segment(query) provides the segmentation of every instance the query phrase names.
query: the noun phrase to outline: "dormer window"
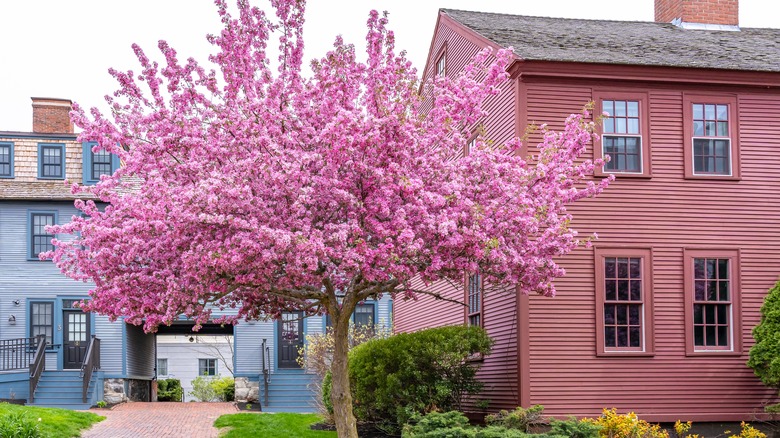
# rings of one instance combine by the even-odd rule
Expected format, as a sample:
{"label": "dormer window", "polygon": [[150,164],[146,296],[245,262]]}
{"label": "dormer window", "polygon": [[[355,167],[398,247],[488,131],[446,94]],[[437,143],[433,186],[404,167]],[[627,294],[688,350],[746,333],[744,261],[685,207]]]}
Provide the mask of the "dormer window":
{"label": "dormer window", "polygon": [[89,185],[99,183],[101,175],[111,175],[119,166],[119,160],[117,156],[105,150],[92,150],[98,144],[95,142],[85,142],[83,145],[83,183]]}
{"label": "dormer window", "polygon": [[50,144],[42,143],[38,145],[38,179],[65,179],[65,144]]}
{"label": "dormer window", "polygon": [[7,142],[0,142],[0,178],[14,178],[13,148],[13,143]]}

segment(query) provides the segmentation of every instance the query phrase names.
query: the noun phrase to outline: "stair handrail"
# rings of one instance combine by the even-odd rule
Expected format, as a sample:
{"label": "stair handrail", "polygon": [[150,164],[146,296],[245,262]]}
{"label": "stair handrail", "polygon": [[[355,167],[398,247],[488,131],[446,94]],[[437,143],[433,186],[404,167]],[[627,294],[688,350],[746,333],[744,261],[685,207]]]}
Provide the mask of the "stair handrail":
{"label": "stair handrail", "polygon": [[34,400],[34,394],[41,376],[45,368],[45,357],[46,339],[44,335],[37,335],[35,338],[35,352],[32,363],[29,365],[30,369],[29,390],[29,401],[31,404]]}
{"label": "stair handrail", "polygon": [[269,393],[270,371],[270,348],[267,344],[267,339],[262,339],[261,353],[262,371],[263,375],[264,395],[264,402],[265,406],[269,406]]}
{"label": "stair handrail", "polygon": [[87,401],[87,393],[92,377],[94,371],[100,368],[100,339],[93,335],[92,334],[90,341],[80,372],[80,375],[82,379],[82,399],[85,404]]}

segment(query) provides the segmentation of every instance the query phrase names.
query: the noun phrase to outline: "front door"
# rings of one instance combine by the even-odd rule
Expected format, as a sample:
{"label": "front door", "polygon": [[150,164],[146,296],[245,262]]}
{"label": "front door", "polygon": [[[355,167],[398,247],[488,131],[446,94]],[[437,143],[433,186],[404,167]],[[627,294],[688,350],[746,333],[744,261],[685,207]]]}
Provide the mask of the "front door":
{"label": "front door", "polygon": [[89,315],[81,310],[63,310],[63,317],[64,326],[63,335],[63,344],[64,360],[63,367],[66,369],[79,369],[82,365],[87,351],[90,330]]}
{"label": "front door", "polygon": [[300,364],[297,361],[299,354],[299,349],[303,347],[303,312],[283,312],[281,318],[278,322],[277,338],[278,352],[278,368],[300,368]]}

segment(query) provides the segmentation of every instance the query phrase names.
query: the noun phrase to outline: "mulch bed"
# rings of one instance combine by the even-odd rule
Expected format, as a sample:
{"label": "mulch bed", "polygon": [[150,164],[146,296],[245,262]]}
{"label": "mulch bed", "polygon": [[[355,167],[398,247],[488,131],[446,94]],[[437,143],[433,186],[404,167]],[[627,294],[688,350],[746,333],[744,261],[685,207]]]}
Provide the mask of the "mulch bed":
{"label": "mulch bed", "polygon": [[262,412],[261,403],[257,402],[253,403],[239,402],[241,403],[237,402],[235,404],[237,408],[241,411],[258,412]]}

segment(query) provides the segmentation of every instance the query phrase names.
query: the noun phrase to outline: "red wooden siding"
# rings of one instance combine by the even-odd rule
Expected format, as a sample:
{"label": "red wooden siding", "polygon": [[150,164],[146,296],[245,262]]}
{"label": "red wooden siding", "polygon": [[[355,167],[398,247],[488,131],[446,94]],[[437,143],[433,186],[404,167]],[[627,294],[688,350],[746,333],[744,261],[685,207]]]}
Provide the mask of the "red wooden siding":
{"label": "red wooden siding", "polygon": [[[517,308],[514,294],[493,292],[488,287],[484,293],[483,324],[495,341],[492,354],[485,359],[479,376],[485,385],[483,393],[477,398],[490,400],[489,410],[510,409],[518,405],[517,372]],[[422,296],[416,301],[394,300],[394,331],[407,332],[430,327],[465,323],[464,306],[434,300],[427,296]],[[442,17],[435,33],[424,78],[428,79],[434,74],[435,62],[446,43],[447,75],[457,75],[463,68],[482,48],[473,38],[466,38],[451,20]],[[515,136],[515,96],[513,82],[507,81],[503,86],[500,94],[487,100],[483,105],[489,114],[481,123],[488,128],[486,137],[500,145]],[[440,282],[428,288],[449,298],[464,301],[464,290],[462,286],[452,287],[444,282]],[[418,283],[414,286],[421,288],[422,284]]]}
{"label": "red wooden siding", "polygon": [[[615,407],[623,411],[633,410],[651,420],[691,419],[700,421],[713,420],[746,419],[776,398],[775,392],[764,387],[745,364],[752,341],[751,329],[757,323],[762,299],[780,273],[780,228],[775,220],[780,207],[775,188],[780,186],[780,167],[775,153],[780,145],[780,103],[777,96],[739,94],[742,181],[692,180],[683,179],[682,89],[663,89],[645,85],[636,87],[636,91],[650,90],[652,179],[618,179],[602,196],[573,207],[574,227],[582,233],[599,232],[598,246],[635,245],[653,247],[655,356],[644,358],[596,357],[594,251],[581,249],[561,260],[568,274],[557,282],[557,298],[530,297],[530,328],[530,402],[543,404],[550,415],[597,416],[602,407]],[[686,357],[683,294],[683,248],[741,249],[741,272],[742,326],[738,327],[743,346],[741,355]],[[528,120],[559,127],[564,116],[577,110],[590,99],[593,86],[603,90],[604,83],[528,83]]]}

